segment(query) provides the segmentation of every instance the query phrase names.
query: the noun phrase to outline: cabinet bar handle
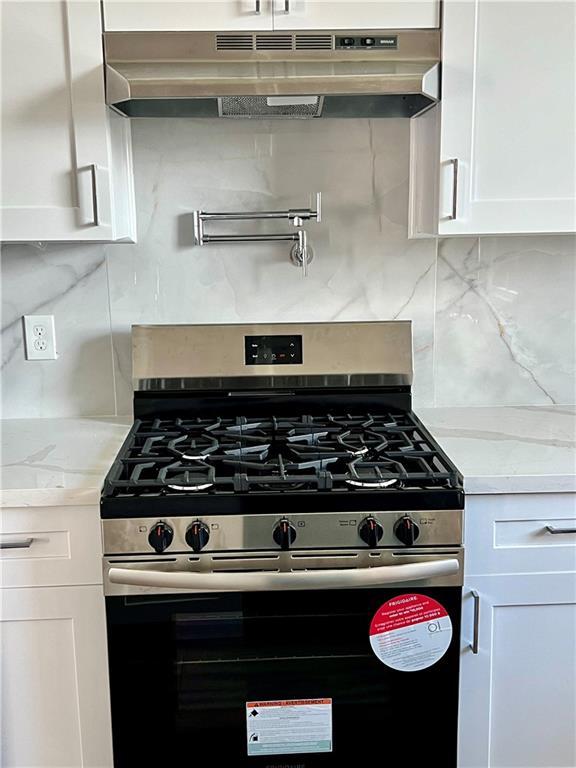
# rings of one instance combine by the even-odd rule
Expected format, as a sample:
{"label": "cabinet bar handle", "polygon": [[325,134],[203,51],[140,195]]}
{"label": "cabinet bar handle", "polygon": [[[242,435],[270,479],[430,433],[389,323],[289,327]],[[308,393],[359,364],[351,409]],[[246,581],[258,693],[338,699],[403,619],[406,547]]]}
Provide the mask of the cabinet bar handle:
{"label": "cabinet bar handle", "polygon": [[480,611],[480,598],[479,593],[475,590],[470,590],[474,601],[474,618],[473,639],[470,645],[473,654],[479,654],[479,633]]}
{"label": "cabinet bar handle", "polygon": [[285,0],[284,5],[284,12],[287,14],[291,13],[290,12],[290,0]]}
{"label": "cabinet bar handle", "polygon": [[0,549],[25,549],[30,548],[34,540],[33,538],[28,538],[24,539],[10,541],[6,541],[0,542]]}
{"label": "cabinet bar handle", "polygon": [[255,13],[256,15],[260,15],[261,13],[261,0],[255,0]]}
{"label": "cabinet bar handle", "polygon": [[451,220],[456,220],[457,216],[458,188],[458,176],[459,162],[457,158],[454,158],[449,161],[453,167],[453,176],[452,199],[452,210],[451,214],[448,218]]}
{"label": "cabinet bar handle", "polygon": [[576,527],[565,527],[567,528],[552,526],[554,525],[547,525],[546,528],[547,532],[554,535],[563,534],[576,534]]}
{"label": "cabinet bar handle", "polygon": [[92,183],[92,192],[93,214],[93,226],[99,226],[100,222],[99,217],[98,194],[97,177],[97,164],[91,164],[90,166]]}

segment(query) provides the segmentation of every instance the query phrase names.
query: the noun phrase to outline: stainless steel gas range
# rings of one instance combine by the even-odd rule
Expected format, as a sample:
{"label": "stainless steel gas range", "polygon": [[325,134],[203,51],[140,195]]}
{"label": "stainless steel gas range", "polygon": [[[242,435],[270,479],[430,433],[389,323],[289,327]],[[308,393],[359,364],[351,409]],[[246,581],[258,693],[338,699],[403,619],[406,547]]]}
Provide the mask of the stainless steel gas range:
{"label": "stainless steel gas range", "polygon": [[412,354],[410,322],[314,324],[138,326],[133,328],[134,424],[105,481],[101,502],[115,761],[115,767],[167,764],[201,753],[205,764],[278,768],[312,768],[350,764],[369,766],[383,751],[390,765],[427,763],[432,743],[445,768],[456,765],[460,612],[463,561],[462,532],[463,493],[461,475],[411,410]]}

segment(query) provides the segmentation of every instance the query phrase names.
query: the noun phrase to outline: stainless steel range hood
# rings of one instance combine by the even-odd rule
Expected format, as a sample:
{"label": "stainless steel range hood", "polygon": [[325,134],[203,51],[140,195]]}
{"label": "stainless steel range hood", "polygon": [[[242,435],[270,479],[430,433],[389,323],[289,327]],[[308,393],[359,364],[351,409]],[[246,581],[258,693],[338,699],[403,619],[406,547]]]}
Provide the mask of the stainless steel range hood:
{"label": "stainless steel range hood", "polygon": [[234,117],[257,118],[370,117],[413,117],[438,102],[440,41],[440,30],[324,31],[232,33],[202,32],[105,32],[106,80],[107,103],[121,113],[131,117]]}

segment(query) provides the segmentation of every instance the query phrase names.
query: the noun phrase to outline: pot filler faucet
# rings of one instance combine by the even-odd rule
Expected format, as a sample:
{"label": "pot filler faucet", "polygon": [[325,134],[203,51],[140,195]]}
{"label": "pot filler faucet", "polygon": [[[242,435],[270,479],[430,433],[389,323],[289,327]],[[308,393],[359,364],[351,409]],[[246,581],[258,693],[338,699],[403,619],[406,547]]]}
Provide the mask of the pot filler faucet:
{"label": "pot filler faucet", "polygon": [[[194,223],[194,244],[200,246],[219,244],[289,241],[293,243],[290,253],[290,260],[293,265],[301,268],[304,278],[308,273],[308,266],[312,260],[313,254],[308,243],[308,236],[303,224],[308,221],[321,222],[321,193],[316,193],[315,207],[289,209],[282,211],[239,212],[209,212],[198,210],[193,211]],[[230,234],[222,235],[206,234],[204,230],[204,222],[209,221],[232,221],[271,220],[274,219],[287,220],[293,227],[293,232],[261,234]]]}

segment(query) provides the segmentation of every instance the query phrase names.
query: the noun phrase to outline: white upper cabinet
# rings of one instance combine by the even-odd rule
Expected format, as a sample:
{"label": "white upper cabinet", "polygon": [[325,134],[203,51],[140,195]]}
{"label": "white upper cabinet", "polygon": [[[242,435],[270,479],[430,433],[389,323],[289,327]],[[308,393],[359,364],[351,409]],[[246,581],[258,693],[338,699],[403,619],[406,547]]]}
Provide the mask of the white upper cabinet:
{"label": "white upper cabinet", "polygon": [[5,0],[1,3],[2,85],[2,229],[0,236],[3,241],[109,241],[134,238],[134,225],[130,135],[130,123],[113,113],[105,106],[100,5],[99,0],[45,1]]}
{"label": "white upper cabinet", "polygon": [[223,30],[270,30],[333,29],[423,28],[439,26],[439,0],[222,0],[147,2],[140,0],[104,0],[105,27],[109,31],[141,31],[164,30],[184,31]]}
{"label": "white upper cabinet", "polygon": [[[412,234],[470,235],[474,234],[569,232],[576,231],[576,104],[575,3],[571,0],[532,2],[477,0],[445,0],[443,16],[442,100],[436,116],[426,115],[413,121]],[[430,209],[436,198],[435,211]]]}
{"label": "white upper cabinet", "polygon": [[107,31],[151,31],[155,30],[174,31],[245,30],[270,30],[272,26],[272,11],[271,0],[204,0],[152,2],[142,2],[142,0],[103,0],[105,27]]}
{"label": "white upper cabinet", "polygon": [[272,0],[274,8],[274,29],[386,29],[431,28],[439,26],[439,0],[423,0],[411,2],[404,0],[356,0],[352,2],[344,0]]}

